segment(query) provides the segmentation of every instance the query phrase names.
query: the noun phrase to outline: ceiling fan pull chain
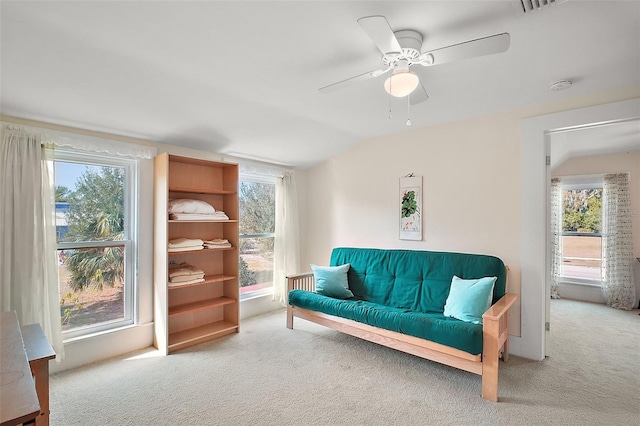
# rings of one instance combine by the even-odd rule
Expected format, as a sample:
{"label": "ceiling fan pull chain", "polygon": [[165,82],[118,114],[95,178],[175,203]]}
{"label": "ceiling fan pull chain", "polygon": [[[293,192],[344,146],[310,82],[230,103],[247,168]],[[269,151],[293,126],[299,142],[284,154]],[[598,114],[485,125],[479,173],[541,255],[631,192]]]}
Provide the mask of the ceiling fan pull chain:
{"label": "ceiling fan pull chain", "polygon": [[[392,99],[391,90],[389,93],[389,119],[392,119]],[[391,86],[391,81],[390,83],[390,88]]]}
{"label": "ceiling fan pull chain", "polygon": [[407,117],[406,126],[411,126],[410,113],[410,98],[411,94],[407,95]]}

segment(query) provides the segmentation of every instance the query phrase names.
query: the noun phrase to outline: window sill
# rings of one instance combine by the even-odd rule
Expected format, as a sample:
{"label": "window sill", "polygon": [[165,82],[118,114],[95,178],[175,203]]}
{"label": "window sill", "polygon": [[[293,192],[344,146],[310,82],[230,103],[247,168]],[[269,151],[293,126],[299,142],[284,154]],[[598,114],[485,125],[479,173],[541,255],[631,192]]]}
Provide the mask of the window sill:
{"label": "window sill", "polygon": [[561,277],[560,279],[560,283],[563,284],[577,285],[581,286],[596,287],[600,288],[602,286],[602,282],[601,281],[582,279],[577,278]]}
{"label": "window sill", "polygon": [[137,327],[142,324],[134,324],[132,323],[124,325],[93,332],[89,332],[85,334],[78,335],[74,335],[69,337],[65,337],[63,331],[63,345],[76,343],[85,340],[98,337],[112,333],[121,331]]}
{"label": "window sill", "polygon": [[269,296],[273,296],[273,287],[263,289],[244,294],[240,296],[240,302]]}

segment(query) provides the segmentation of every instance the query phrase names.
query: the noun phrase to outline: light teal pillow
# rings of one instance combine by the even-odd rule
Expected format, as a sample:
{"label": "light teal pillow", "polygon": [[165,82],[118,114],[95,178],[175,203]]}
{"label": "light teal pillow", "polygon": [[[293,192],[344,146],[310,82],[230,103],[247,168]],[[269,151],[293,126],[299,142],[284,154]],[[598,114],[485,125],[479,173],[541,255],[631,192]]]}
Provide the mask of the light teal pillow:
{"label": "light teal pillow", "polygon": [[478,324],[482,324],[482,314],[487,311],[491,305],[493,290],[497,277],[487,277],[476,279],[464,279],[454,276],[451,283],[450,292],[444,307],[444,316],[451,317],[467,322]]}
{"label": "light teal pillow", "polygon": [[318,266],[311,264],[311,266],[314,276],[317,293],[325,296],[343,299],[354,297],[353,293],[348,289],[348,283],[347,274],[350,268],[350,264],[346,264],[333,267]]}

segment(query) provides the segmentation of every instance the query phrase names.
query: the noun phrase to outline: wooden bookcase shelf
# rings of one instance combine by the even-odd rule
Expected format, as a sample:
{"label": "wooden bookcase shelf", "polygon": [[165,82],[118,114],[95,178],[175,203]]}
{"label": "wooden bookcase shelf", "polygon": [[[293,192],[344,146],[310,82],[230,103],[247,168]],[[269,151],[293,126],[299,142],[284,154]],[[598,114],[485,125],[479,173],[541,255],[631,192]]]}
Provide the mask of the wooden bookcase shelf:
{"label": "wooden bookcase shelf", "polygon": [[169,286],[168,289],[169,291],[174,290],[197,286],[205,285],[213,283],[220,282],[237,279],[237,276],[215,275],[204,276],[204,281],[196,283],[179,285]]}
{"label": "wooden bookcase shelf", "polygon": [[176,306],[169,308],[168,314],[171,318],[171,316],[194,312],[199,310],[222,306],[229,304],[237,302],[233,299],[225,297],[221,297],[219,298],[212,299],[206,300],[201,300],[194,302]]}
{"label": "wooden bookcase shelf", "polygon": [[202,189],[178,187],[169,187],[169,191],[172,192],[187,193],[206,194],[229,195],[235,194],[235,191],[226,190],[208,189]]}
{"label": "wooden bookcase shelf", "polygon": [[218,322],[204,324],[200,326],[182,331],[169,334],[168,339],[168,351],[171,352],[209,340],[213,339],[237,332],[238,326],[232,322],[222,321],[216,321]]}
{"label": "wooden bookcase shelf", "polygon": [[237,223],[237,220],[192,220],[188,221],[180,220],[168,220],[168,223],[183,223],[181,224],[188,223]]}
{"label": "wooden bookcase shelf", "polygon": [[194,250],[183,251],[169,252],[168,253],[169,256],[174,256],[186,254],[202,253],[211,254],[211,252],[217,252],[235,250],[237,249],[234,247],[224,247],[222,248],[209,248]]}
{"label": "wooden bookcase shelf", "polygon": [[[238,192],[238,165],[177,156],[164,153],[155,158],[154,216],[155,241],[154,246],[154,308],[155,316],[154,345],[165,354],[199,343],[239,331],[239,277]],[[224,211],[230,220],[168,220],[168,202],[174,198],[184,198],[204,201],[212,205],[216,211]],[[212,248],[174,252],[168,252],[167,247],[169,239],[182,238],[217,239],[227,239],[232,247]],[[204,282],[169,286],[169,263],[187,263],[205,272]]]}

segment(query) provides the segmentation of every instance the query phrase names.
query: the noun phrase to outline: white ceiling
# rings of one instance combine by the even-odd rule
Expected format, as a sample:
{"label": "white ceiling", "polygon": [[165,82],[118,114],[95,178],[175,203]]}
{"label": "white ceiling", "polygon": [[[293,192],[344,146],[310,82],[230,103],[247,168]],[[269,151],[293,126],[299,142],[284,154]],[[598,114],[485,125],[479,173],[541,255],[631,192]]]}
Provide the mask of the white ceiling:
{"label": "white ceiling", "polygon": [[550,134],[550,145],[551,169],[555,168],[567,160],[574,157],[631,152],[640,151],[640,119],[631,120],[608,123],[601,123]]}
{"label": "white ceiling", "polygon": [[[318,88],[380,67],[380,52],[356,22],[359,17],[378,14],[386,16],[393,29],[417,29],[424,37],[423,51],[503,32],[511,33],[511,46],[508,52],[417,70],[431,99],[410,109],[413,128],[640,84],[640,1],[570,1],[518,16],[510,0],[502,1],[423,1],[401,2],[357,1],[275,1],[59,2],[1,1],[1,114],[124,135],[306,168],[333,156],[365,138],[404,131],[407,114],[406,101],[396,100],[392,103],[393,119],[389,119],[389,99],[382,87],[384,77],[373,79],[325,95]],[[575,81],[570,90],[549,92],[549,84],[565,77]]]}

